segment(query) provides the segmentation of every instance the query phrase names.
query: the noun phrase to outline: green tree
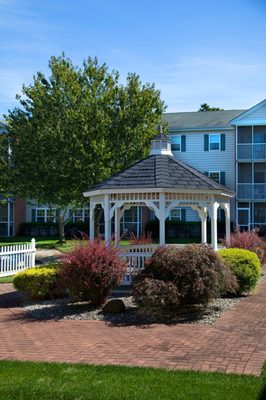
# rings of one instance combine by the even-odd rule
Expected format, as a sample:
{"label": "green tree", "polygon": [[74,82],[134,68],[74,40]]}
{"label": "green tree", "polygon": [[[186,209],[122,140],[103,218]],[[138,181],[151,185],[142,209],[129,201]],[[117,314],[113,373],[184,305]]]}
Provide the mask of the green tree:
{"label": "green tree", "polygon": [[218,107],[210,107],[207,103],[203,103],[203,105],[202,103],[198,111],[200,112],[209,111],[220,111],[224,110]]}
{"label": "green tree", "polygon": [[10,194],[9,190],[11,182],[10,181],[9,169],[8,165],[10,157],[10,149],[9,145],[8,136],[6,132],[6,128],[3,122],[0,122],[0,208],[2,204],[6,204],[6,199]]}
{"label": "green tree", "polygon": [[45,204],[56,210],[60,234],[60,241],[64,241],[64,226],[67,221],[66,214],[66,207],[74,208],[83,204],[85,200],[82,194],[85,190],[107,178],[111,175],[146,156],[155,127],[160,121],[165,106],[153,84],[142,84],[137,74],[128,74],[125,85],[119,83],[119,73],[115,71],[109,72],[106,64],[100,65],[97,59],[88,58],[81,67],[74,66],[71,60],[63,56],[51,58],[49,62],[50,75],[48,79],[39,71],[33,78],[33,84],[22,87],[22,96],[17,96],[20,106],[9,112],[6,117],[8,125],[8,136],[12,144],[11,163],[14,167],[9,169],[12,176],[14,194],[21,197],[34,199],[38,204]]}

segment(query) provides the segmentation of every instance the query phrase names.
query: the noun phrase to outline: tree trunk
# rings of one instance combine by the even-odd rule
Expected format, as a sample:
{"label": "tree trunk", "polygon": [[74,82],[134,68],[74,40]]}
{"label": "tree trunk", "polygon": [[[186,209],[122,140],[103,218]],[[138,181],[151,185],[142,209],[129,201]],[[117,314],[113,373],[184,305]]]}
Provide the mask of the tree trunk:
{"label": "tree trunk", "polygon": [[57,218],[59,229],[59,239],[60,243],[65,243],[65,229],[64,231],[65,224],[63,220],[62,213],[62,209],[57,209]]}

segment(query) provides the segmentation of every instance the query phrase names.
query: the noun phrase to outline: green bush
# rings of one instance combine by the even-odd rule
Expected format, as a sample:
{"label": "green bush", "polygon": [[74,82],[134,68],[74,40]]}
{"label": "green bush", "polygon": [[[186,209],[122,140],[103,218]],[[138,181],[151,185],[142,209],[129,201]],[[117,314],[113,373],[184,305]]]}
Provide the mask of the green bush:
{"label": "green bush", "polygon": [[33,268],[20,272],[15,275],[13,283],[16,289],[24,292],[28,299],[34,299],[39,300],[48,299],[53,299],[61,297],[66,293],[62,287],[59,273],[60,269],[60,264],[56,264],[52,265],[47,265]]}
{"label": "green bush", "polygon": [[261,267],[259,259],[256,253],[248,250],[236,248],[228,248],[228,249],[219,250],[219,254],[231,269],[237,279],[239,288],[237,292],[239,294],[241,294],[249,292],[255,288],[259,279],[261,275]]}

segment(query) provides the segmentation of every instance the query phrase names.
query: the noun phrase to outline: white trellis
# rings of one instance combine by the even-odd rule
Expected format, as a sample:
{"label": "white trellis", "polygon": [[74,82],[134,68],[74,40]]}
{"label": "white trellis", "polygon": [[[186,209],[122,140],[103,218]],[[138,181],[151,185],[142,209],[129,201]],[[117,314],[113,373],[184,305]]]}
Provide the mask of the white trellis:
{"label": "white trellis", "polygon": [[35,266],[35,256],[36,252],[35,239],[32,239],[30,243],[25,244],[9,245],[0,247],[0,277],[8,276],[13,275],[18,272]]}

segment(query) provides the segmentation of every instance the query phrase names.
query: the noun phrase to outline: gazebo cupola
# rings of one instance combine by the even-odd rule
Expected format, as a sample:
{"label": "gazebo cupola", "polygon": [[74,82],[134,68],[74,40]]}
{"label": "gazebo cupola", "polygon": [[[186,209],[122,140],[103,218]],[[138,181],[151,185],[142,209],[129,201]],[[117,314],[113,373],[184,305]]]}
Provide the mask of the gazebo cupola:
{"label": "gazebo cupola", "polygon": [[164,134],[163,135],[162,126],[160,126],[159,130],[159,134],[154,137],[151,142],[151,148],[150,155],[166,155],[173,156],[171,149],[171,143],[169,137]]}
{"label": "gazebo cupola", "polygon": [[111,222],[114,217],[114,231],[116,242],[120,241],[120,220],[124,212],[134,206],[147,207],[152,210],[159,221],[159,245],[165,245],[165,221],[172,209],[179,207],[190,208],[198,212],[201,222],[202,244],[207,242],[207,216],[209,215],[211,222],[211,240],[213,249],[217,250],[217,211],[220,206],[225,211],[226,229],[226,238],[229,239],[230,233],[230,198],[234,196],[232,192],[194,168],[175,158],[171,151],[171,144],[168,136],[163,134],[160,127],[160,133],[152,139],[150,155],[142,160],[116,174],[85,192],[84,196],[90,200],[90,238],[94,239],[95,231],[94,211],[96,206],[100,204],[104,211],[105,241],[111,241]]}

